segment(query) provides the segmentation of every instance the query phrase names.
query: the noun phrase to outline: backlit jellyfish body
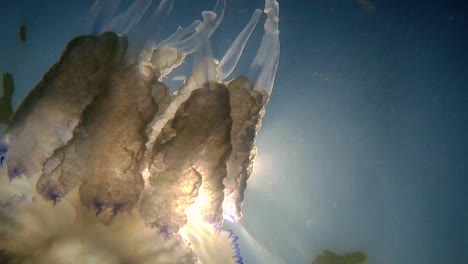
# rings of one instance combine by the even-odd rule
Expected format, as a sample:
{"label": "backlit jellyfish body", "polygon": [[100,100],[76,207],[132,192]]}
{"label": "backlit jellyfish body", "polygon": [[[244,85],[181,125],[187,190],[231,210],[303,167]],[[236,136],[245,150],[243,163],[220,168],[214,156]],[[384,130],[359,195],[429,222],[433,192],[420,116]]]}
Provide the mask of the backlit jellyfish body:
{"label": "backlit jellyfish body", "polygon": [[[6,153],[0,188],[0,257],[12,263],[205,263],[243,263],[236,237],[231,231],[222,231],[223,219],[236,222],[242,217],[241,206],[256,151],[254,141],[272,90],[279,59],[278,1],[265,0],[264,35],[257,54],[246,76],[230,77],[252,32],[263,13],[258,9],[221,59],[215,59],[212,53],[210,38],[223,20],[227,0],[218,0],[214,11],[202,11],[202,18],[185,27],[180,27],[166,39],[158,41],[158,34],[173,5],[174,0],[162,0],[158,5],[151,0],[137,0],[120,14],[116,14],[119,1],[96,0],[89,13],[87,26],[93,35],[78,37],[69,43],[59,62],[55,64],[17,110],[2,139],[2,152]],[[194,68],[181,87],[173,94],[164,83],[164,78],[189,57],[194,55]],[[128,47],[132,42],[125,34],[137,28],[133,46],[140,50],[134,56]]]}

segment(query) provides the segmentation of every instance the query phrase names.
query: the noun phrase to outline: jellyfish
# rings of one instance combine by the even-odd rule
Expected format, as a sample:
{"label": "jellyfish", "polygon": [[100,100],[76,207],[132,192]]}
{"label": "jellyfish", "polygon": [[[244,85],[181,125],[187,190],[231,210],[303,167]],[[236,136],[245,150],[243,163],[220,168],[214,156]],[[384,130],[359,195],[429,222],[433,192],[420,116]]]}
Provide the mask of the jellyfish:
{"label": "jellyfish", "polygon": [[[222,22],[226,8],[226,0],[218,0],[213,10],[201,12],[202,20],[196,20],[165,38],[160,38],[161,28],[173,7],[174,0],[138,0],[118,14],[118,1],[96,0],[89,12],[86,24],[89,34],[70,41],[58,62],[50,68],[41,81],[28,95],[13,115],[0,142],[3,163],[0,190],[0,253],[14,263],[36,262],[41,263],[243,263],[236,237],[232,231],[223,229],[223,220],[237,222],[242,218],[241,207],[255,157],[255,138],[272,91],[279,60],[279,3],[275,0],[266,0],[263,12],[257,9],[221,59],[214,57],[210,39]],[[245,75],[233,76],[245,46],[263,14],[264,18],[264,34],[255,58]],[[174,93],[165,82],[166,76],[193,56],[193,70]]]}

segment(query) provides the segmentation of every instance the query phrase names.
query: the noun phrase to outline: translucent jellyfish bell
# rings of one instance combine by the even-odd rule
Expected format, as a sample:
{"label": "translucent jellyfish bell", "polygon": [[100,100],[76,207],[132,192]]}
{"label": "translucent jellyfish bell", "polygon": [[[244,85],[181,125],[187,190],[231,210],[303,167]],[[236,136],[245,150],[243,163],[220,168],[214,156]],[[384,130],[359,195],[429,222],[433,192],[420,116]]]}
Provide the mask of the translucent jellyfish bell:
{"label": "translucent jellyfish bell", "polygon": [[[246,76],[232,76],[249,38],[262,15],[261,11],[257,10],[222,58],[214,58],[210,39],[222,21],[226,8],[226,0],[218,0],[213,11],[202,11],[202,18],[185,27],[178,27],[175,32],[163,40],[159,40],[160,29],[172,8],[173,0],[137,0],[118,14],[118,1],[97,0],[89,11],[87,26],[92,35],[77,37],[68,44],[59,62],[51,68],[38,85],[27,97],[16,112],[1,141],[1,153],[6,155],[0,186],[0,250],[18,262],[67,263],[71,261],[107,263],[125,262],[140,263],[243,263],[236,235],[223,228],[223,220],[237,221],[242,217],[241,208],[248,178],[251,174],[256,151],[254,143],[273,86],[279,58],[278,3],[274,0],[265,0],[264,35],[257,54]],[[163,78],[193,55],[193,70],[179,89],[171,94]],[[129,43],[141,48],[136,55],[128,51]],[[128,36],[134,30],[140,34]]]}

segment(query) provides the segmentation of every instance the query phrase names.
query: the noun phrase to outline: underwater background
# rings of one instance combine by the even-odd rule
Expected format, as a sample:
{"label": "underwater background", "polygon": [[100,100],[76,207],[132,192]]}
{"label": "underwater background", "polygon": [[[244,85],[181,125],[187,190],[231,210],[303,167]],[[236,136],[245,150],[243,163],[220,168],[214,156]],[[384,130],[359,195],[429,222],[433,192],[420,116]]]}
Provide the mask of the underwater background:
{"label": "underwater background", "polygon": [[[462,1],[368,1],[364,0],[294,1],[280,1],[280,22],[281,56],[273,92],[257,139],[258,153],[253,174],[248,183],[243,211],[244,217],[238,224],[225,224],[239,236],[239,245],[245,263],[310,263],[323,249],[341,253],[360,250],[367,254],[369,263],[385,264],[402,263],[468,263],[468,51],[468,5]],[[88,33],[83,27],[87,13],[94,1],[21,0],[15,1],[0,0],[0,71],[12,73],[15,83],[13,107],[17,107],[53,63],[57,61],[66,44],[75,36]],[[215,55],[224,51],[249,19],[252,10],[263,6],[263,1],[228,0],[225,18],[212,40]],[[174,12],[168,18],[168,26],[187,25],[209,5],[215,6],[215,0],[175,1]],[[240,63],[248,66],[256,51],[256,45],[262,37],[262,27],[257,27]],[[22,44],[18,38],[18,26],[26,25],[26,41]],[[162,36],[173,31],[173,27],[163,29]]]}

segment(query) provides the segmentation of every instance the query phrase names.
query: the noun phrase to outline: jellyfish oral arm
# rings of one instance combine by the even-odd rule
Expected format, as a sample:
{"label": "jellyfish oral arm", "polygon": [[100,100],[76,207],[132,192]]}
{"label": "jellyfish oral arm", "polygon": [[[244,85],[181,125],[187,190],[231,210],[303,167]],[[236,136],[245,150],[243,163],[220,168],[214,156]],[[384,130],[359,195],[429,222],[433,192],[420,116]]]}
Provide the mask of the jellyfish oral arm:
{"label": "jellyfish oral arm", "polygon": [[108,26],[104,28],[104,31],[110,31],[115,32],[119,34],[125,34],[135,27],[139,22],[151,4],[153,0],[136,0],[129,8],[114,19],[112,21]]}
{"label": "jellyfish oral arm", "polygon": [[166,46],[173,46],[182,39],[182,38],[191,33],[194,32],[201,22],[200,20],[195,20],[192,24],[186,27],[181,27],[179,26],[175,32],[170,36],[156,45],[156,48],[160,48]]}
{"label": "jellyfish oral arm", "polygon": [[[226,7],[226,0],[218,0],[214,11],[202,11],[203,21],[196,20],[187,27],[177,29],[175,33],[158,44],[158,35],[163,23],[151,26],[156,21],[163,21],[172,9],[173,0],[133,0],[128,8],[113,18],[120,0],[96,0],[87,17],[93,32],[100,36],[81,36],[71,41],[58,62],[23,102],[0,144],[0,155],[6,154],[5,160],[8,170],[0,171],[10,183],[0,185],[0,224],[7,224],[4,215],[19,223],[28,217],[32,224],[7,226],[8,237],[0,236],[0,256],[6,250],[15,256],[39,259],[44,263],[71,263],[70,258],[88,263],[91,258],[100,263],[199,263],[196,258],[203,263],[243,263],[236,237],[232,232],[222,230],[224,219],[236,222],[242,217],[241,206],[256,154],[255,140],[273,85],[278,65],[280,48],[278,24],[279,6],[277,0],[265,0],[264,33],[261,44],[248,72],[228,80],[237,66],[246,44],[263,13],[257,9],[218,64],[211,47],[211,37],[222,21]],[[181,87],[176,87],[173,94],[162,78],[184,63],[189,55],[193,57],[193,71],[182,73],[187,77]],[[131,38],[136,35],[138,53],[131,53]],[[184,245],[182,238],[184,231],[189,242]],[[141,39],[146,31],[156,33]]]}
{"label": "jellyfish oral arm", "polygon": [[250,69],[249,76],[248,74],[249,79],[255,82],[254,86],[254,90],[260,91],[264,91],[268,94],[271,94],[279,61],[280,51],[279,31],[278,27],[279,17],[279,3],[275,0],[266,0],[265,8],[264,12],[268,15],[264,26],[265,32],[259,49]]}
{"label": "jellyfish oral arm", "polygon": [[195,33],[188,38],[181,41],[173,45],[178,48],[188,55],[196,51],[201,43],[199,39],[205,37],[210,38],[221,22],[223,18],[226,5],[226,0],[218,0],[214,11],[202,11],[203,22],[199,24],[196,28]]}
{"label": "jellyfish oral arm", "polygon": [[261,10],[257,9],[254,12],[249,22],[242,31],[233,42],[228,50],[224,56],[221,60],[218,66],[219,67],[218,71],[221,73],[220,80],[223,81],[230,76],[237,64],[247,42],[250,37],[253,30],[257,24],[261,14]]}

